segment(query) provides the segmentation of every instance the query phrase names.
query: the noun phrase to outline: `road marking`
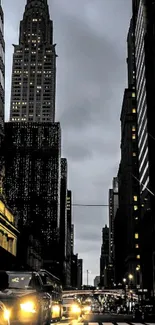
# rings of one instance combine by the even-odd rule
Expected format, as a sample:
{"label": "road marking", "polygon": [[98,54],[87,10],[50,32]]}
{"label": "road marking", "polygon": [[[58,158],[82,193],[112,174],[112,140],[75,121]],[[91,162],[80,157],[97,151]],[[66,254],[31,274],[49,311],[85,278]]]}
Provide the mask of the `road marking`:
{"label": "road marking", "polygon": [[147,325],[155,325],[155,323],[144,323]]}
{"label": "road marking", "polygon": [[[144,325],[144,323],[130,323],[133,325]],[[150,325],[151,325],[151,324],[150,323]],[[152,323],[152,325],[153,325],[153,324]]]}
{"label": "road marking", "polygon": [[[117,325],[129,325],[129,323],[125,322],[126,323],[120,322],[122,323],[117,323]],[[137,325],[137,324],[136,323],[136,325]]]}
{"label": "road marking", "polygon": [[104,325],[106,324],[107,325],[113,325],[115,323],[109,322],[105,322],[103,323],[101,324]]}

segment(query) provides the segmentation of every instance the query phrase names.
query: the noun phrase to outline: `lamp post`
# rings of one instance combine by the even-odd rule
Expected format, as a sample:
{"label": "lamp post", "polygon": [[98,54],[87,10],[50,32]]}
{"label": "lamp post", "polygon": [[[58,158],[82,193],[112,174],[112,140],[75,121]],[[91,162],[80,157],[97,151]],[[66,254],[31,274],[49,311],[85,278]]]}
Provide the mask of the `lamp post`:
{"label": "lamp post", "polygon": [[123,278],[124,287],[125,297],[125,303],[126,301],[126,280],[127,282],[126,278]]}

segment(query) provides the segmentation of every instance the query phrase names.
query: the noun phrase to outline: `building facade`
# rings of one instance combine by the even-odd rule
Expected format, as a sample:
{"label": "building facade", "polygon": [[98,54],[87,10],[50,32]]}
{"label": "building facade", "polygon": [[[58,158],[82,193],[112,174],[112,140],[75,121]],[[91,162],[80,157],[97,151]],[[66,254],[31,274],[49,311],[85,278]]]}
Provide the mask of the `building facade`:
{"label": "building facade", "polygon": [[148,290],[149,295],[153,295],[153,284],[155,278],[154,271],[153,258],[155,250],[155,173],[154,169],[155,161],[154,151],[155,139],[155,132],[153,120],[154,109],[155,73],[154,69],[155,61],[154,51],[155,49],[155,37],[154,33],[155,25],[155,4],[153,0],[149,1],[140,0],[138,1],[133,1],[133,17],[135,46],[136,76],[137,110],[138,140],[139,156],[138,154],[139,164],[140,190],[141,194],[141,206],[143,207],[141,210],[141,230],[140,234],[141,248],[141,265],[143,288]]}
{"label": "building facade", "polygon": [[3,150],[4,130],[4,113],[5,93],[5,51],[4,32],[4,17],[3,10],[1,4],[1,0],[0,3],[0,195],[4,194],[3,193],[3,189],[4,169],[4,165]]}
{"label": "building facade", "polygon": [[71,224],[71,251],[73,255],[74,253],[74,224]]}
{"label": "building facade", "polygon": [[119,178],[115,177],[113,179],[113,185],[112,189],[109,189],[109,263],[112,263],[113,265],[115,257],[114,256],[114,220],[116,213],[116,212],[118,208],[118,179]]}
{"label": "building facade", "polygon": [[56,61],[55,44],[53,44],[53,22],[50,20],[49,11],[47,0],[33,1],[28,0],[25,9],[23,19],[20,23],[19,44],[14,46],[12,77],[11,106],[10,117],[10,121],[15,122],[55,122],[55,108],[56,74]]}
{"label": "building facade", "polygon": [[72,192],[69,190],[67,190],[67,230],[66,253],[66,285],[69,286],[71,285],[71,269],[72,251],[71,233],[72,219]]}
{"label": "building facade", "polygon": [[103,286],[104,286],[104,278],[105,270],[108,266],[109,262],[109,229],[106,224],[105,226],[102,230],[102,244],[101,248],[100,265],[100,285]]}
{"label": "building facade", "polygon": [[[19,257],[24,264],[31,260],[26,253],[23,254],[24,249],[28,249],[27,245],[24,238],[28,232],[32,243],[32,237],[40,241],[42,248],[43,266],[47,268],[52,272],[57,274],[59,266],[59,248],[58,244],[59,240],[60,216],[60,200],[61,146],[61,132],[59,123],[24,123],[10,122],[5,124],[5,146],[8,148],[5,157],[6,179],[6,193],[9,205],[18,215],[18,227],[21,233],[18,250]],[[37,247],[36,257],[39,252]]]}
{"label": "building facade", "polygon": [[15,223],[15,219],[13,214],[11,210],[6,206],[5,202],[1,199],[0,202],[0,250],[1,264],[1,268],[5,269],[9,269],[14,268],[12,267],[16,265],[17,245],[17,241],[19,233],[16,227]]}
{"label": "building facade", "polygon": [[82,259],[78,259],[77,264],[77,287],[79,290],[82,289],[83,279],[83,261]]}
{"label": "building facade", "polygon": [[61,181],[60,200],[60,256],[59,254],[60,260],[60,273],[61,271],[60,278],[61,280],[63,285],[66,285],[66,269],[67,249],[67,159],[63,158],[61,158]]}

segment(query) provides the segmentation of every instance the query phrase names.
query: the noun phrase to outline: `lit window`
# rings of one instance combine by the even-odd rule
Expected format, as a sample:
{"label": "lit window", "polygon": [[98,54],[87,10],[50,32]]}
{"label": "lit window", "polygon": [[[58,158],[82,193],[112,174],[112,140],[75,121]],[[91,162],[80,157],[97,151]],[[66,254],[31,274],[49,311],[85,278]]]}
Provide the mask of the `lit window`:
{"label": "lit window", "polygon": [[136,248],[138,249],[139,248],[139,244],[136,244],[135,247]]}
{"label": "lit window", "polygon": [[137,255],[136,258],[139,259],[140,259],[140,255]]}
{"label": "lit window", "polygon": [[132,110],[132,113],[136,113],[136,109],[134,107]]}
{"label": "lit window", "polygon": [[134,205],[134,211],[138,210],[138,206]]}
{"label": "lit window", "polygon": [[132,93],[132,98],[135,98],[136,94],[135,96],[135,92]]}
{"label": "lit window", "polygon": [[134,198],[134,201],[137,201],[138,197],[137,199],[137,196],[132,197]]}
{"label": "lit window", "polygon": [[139,238],[139,234],[137,233],[135,233],[135,239],[138,239]]}
{"label": "lit window", "polygon": [[132,134],[132,138],[133,140],[136,139],[136,135],[134,134]]}
{"label": "lit window", "polygon": [[136,131],[136,127],[134,126],[132,126],[132,131],[135,132]]}
{"label": "lit window", "polygon": [[134,151],[132,155],[134,156],[132,157],[136,157],[136,153]]}

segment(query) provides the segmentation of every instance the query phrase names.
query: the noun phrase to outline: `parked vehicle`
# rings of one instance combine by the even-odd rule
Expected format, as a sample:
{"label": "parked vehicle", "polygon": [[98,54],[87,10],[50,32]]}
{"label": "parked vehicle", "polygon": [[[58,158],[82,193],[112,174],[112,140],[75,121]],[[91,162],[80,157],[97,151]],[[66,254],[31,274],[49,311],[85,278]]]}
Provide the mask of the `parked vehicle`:
{"label": "parked vehicle", "polygon": [[10,321],[11,325],[49,325],[51,324],[51,321],[61,319],[61,304],[61,292],[62,288],[59,280],[51,274],[45,270],[40,270],[39,272],[19,271],[7,271],[9,282],[8,286],[9,294],[6,291],[2,293],[0,291],[0,299],[6,307],[10,317]]}
{"label": "parked vehicle", "polygon": [[81,316],[82,312],[81,306],[80,305],[77,301],[76,299],[70,298],[64,298],[63,301],[63,317],[77,319]]}

